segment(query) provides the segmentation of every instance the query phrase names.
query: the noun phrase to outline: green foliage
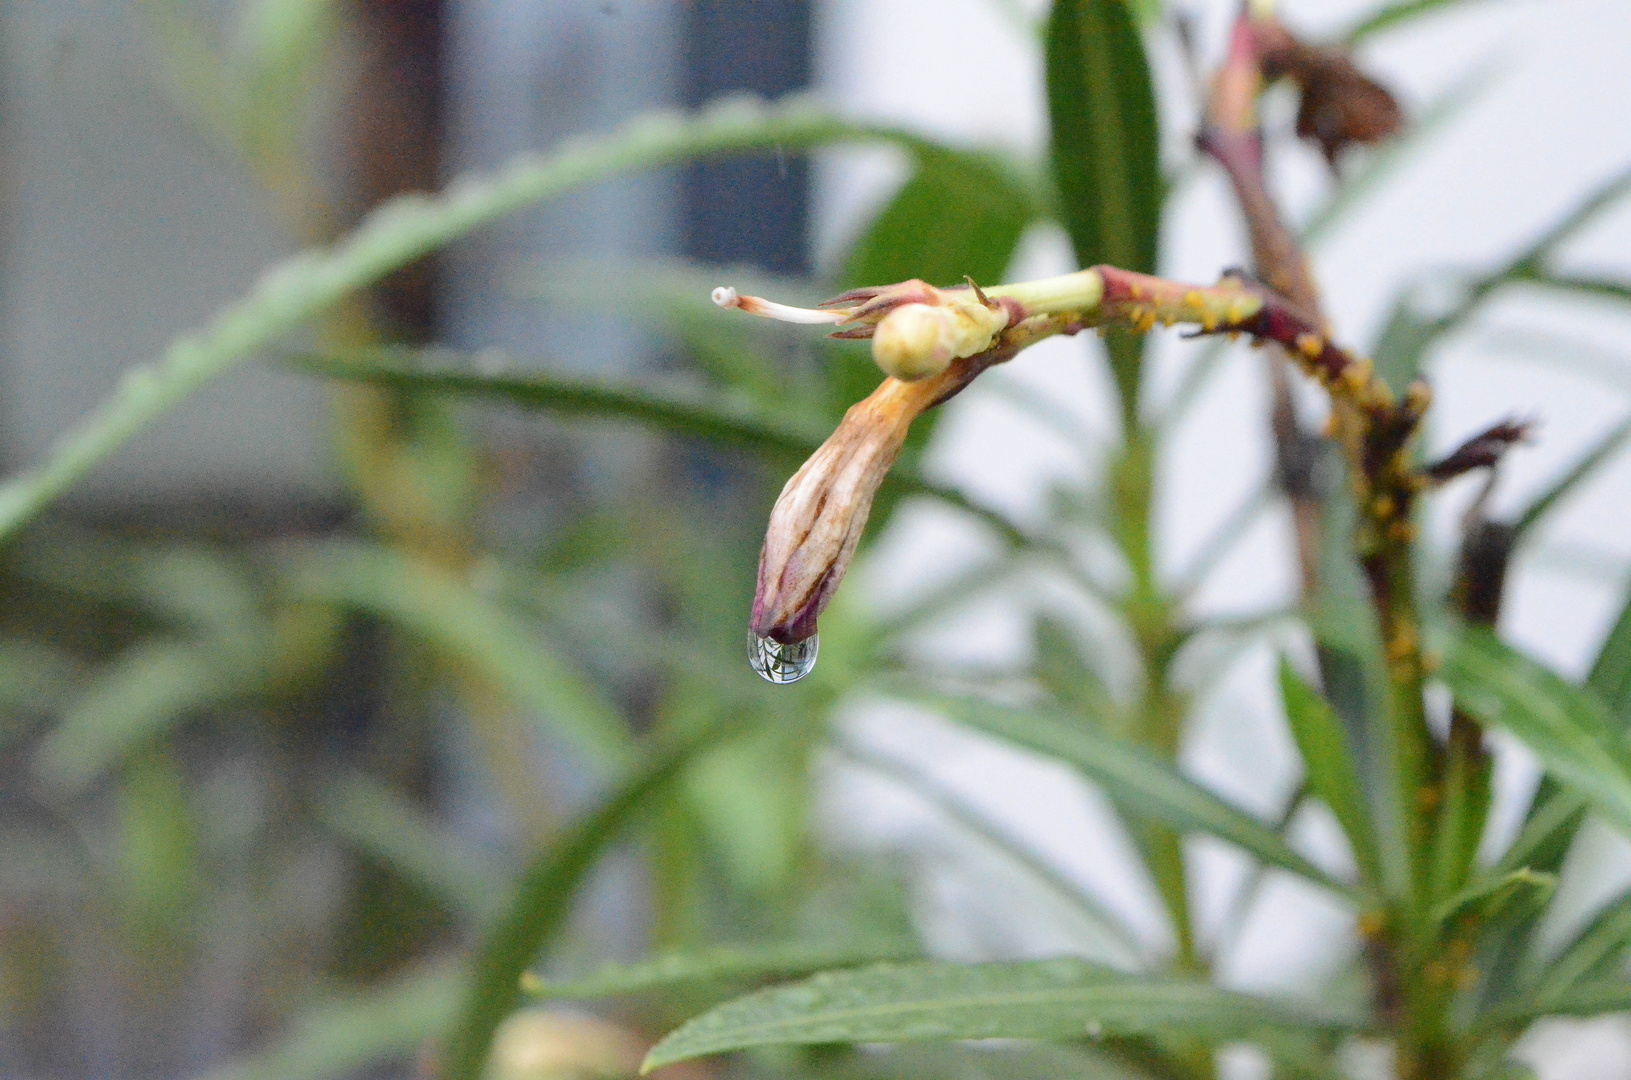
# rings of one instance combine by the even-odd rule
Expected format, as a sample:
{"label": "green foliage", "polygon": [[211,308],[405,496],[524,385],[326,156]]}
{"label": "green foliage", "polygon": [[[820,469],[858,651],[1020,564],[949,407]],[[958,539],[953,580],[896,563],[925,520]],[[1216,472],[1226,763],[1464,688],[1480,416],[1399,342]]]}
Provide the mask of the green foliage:
{"label": "green foliage", "polygon": [[911,958],[918,950],[911,941],[879,941],[875,943],[834,944],[813,942],[752,946],[727,946],[701,952],[664,954],[632,965],[611,965],[583,978],[561,981],[538,979],[525,984],[525,994],[535,1000],[579,1000],[689,989],[710,984],[752,982],[795,978],[823,971],[879,961]]}
{"label": "green foliage", "polygon": [[1506,728],[1534,750],[1552,774],[1624,830],[1631,830],[1631,748],[1594,695],[1571,686],[1552,672],[1500,642],[1489,631],[1476,627],[1461,634],[1446,658],[1442,675],[1460,706],[1486,724]]}
{"label": "green foliage", "polygon": [[[1081,267],[1105,263],[1150,274],[1155,270],[1163,188],[1157,106],[1143,45],[1131,6],[1118,0],[1058,0],[1053,6],[1045,37],[1046,88],[1051,126],[1050,155],[1063,220]],[[1124,417],[1137,414],[1140,342],[1119,332],[1106,338]]]}
{"label": "green foliage", "polygon": [[1125,813],[1185,832],[1205,833],[1230,842],[1274,866],[1348,896],[1353,892],[1294,851],[1281,836],[1250,815],[1233,807],[1147,752],[1059,718],[1021,712],[970,699],[937,698],[925,702],[975,729],[1069,764],[1097,783]]}
{"label": "green foliage", "polygon": [[1282,659],[1279,676],[1281,692],[1289,725],[1306,769],[1308,788],[1330,808],[1341,826],[1364,877],[1374,885],[1381,877],[1373,827],[1347,734],[1329,703],[1299,678],[1287,662]]}
{"label": "green foliage", "polygon": [[687,1023],[654,1047],[646,1059],[645,1070],[722,1051],[765,1045],[1001,1038],[1070,1038],[1082,1035],[1206,1035],[1223,1038],[1249,1037],[1269,1028],[1325,1033],[1351,1026],[1347,1020],[1222,990],[1193,980],[1131,977],[1079,961],[1058,959],[1025,963],[968,965],[931,962],[875,966],[850,972],[829,972],[792,985],[768,989],[723,1005]]}
{"label": "green foliage", "polygon": [[540,951],[560,933],[576,892],[604,849],[688,764],[726,738],[742,733],[740,725],[728,720],[655,752],[594,811],[584,816],[524,870],[508,908],[486,937],[475,957],[469,991],[447,1044],[444,1075],[452,1080],[480,1077],[493,1032],[522,999],[521,975]]}
{"label": "green foliage", "polygon": [[[704,298],[715,271],[673,266],[554,267],[522,284],[545,302],[596,319],[627,317],[662,341],[675,371],[621,382],[561,373],[548,354],[516,360],[391,344],[365,313],[369,285],[501,217],[602,179],[723,154],[870,142],[904,150],[912,172],[852,245],[837,281],[771,283],[792,299],[900,280],[999,282],[1026,228],[1061,224],[1080,260],[1154,272],[1166,190],[1145,37],[1162,34],[1158,2],[1057,0],[1042,35],[1051,140],[1035,162],[835,118],[806,102],[717,105],[690,117],[659,116],[375,209],[356,230],[272,268],[244,298],[139,370],[43,461],[0,486],[0,765],[27,782],[0,792],[30,813],[0,820],[0,910],[45,909],[158,985],[195,979],[229,936],[266,968],[256,1007],[284,1016],[268,1049],[212,1077],[349,1076],[389,1058],[436,1052],[447,1080],[481,1077],[497,1027],[523,1002],[619,998],[619,1021],[664,1037],[646,1067],[749,1048],[732,1072],[839,1080],[1017,1080],[1066,1075],[1113,1080],[1203,1080],[1226,1044],[1251,1043],[1286,1077],[1337,1077],[1355,1036],[1433,1051],[1443,1076],[1524,1076],[1504,1055],[1533,1020],[1630,1008],[1631,896],[1616,895],[1554,946],[1555,889],[1588,812],[1631,829],[1631,603],[1579,687],[1476,627],[1456,632],[1439,673],[1454,715],[1450,740],[1424,744],[1435,783],[1412,790],[1397,755],[1395,673],[1354,544],[1360,518],[1339,484],[1317,484],[1318,586],[1293,609],[1223,618],[1190,611],[1224,556],[1284,500],[1278,477],[1245,499],[1180,573],[1164,573],[1158,494],[1170,437],[1230,352],[1218,344],[1194,360],[1156,421],[1140,415],[1140,341],[1112,333],[1106,344],[1124,423],[1117,437],[1088,431],[1046,394],[983,378],[1031,421],[1053,427],[1093,464],[1022,524],[924,476],[933,414],[919,422],[873,512],[881,524],[908,495],[983,523],[995,553],[882,617],[842,596],[823,619],[823,667],[796,690],[755,684],[738,657],[763,506],[880,375],[862,356],[721,316]],[[34,520],[104,458],[210,380],[258,354],[332,387],[354,516],[329,535],[272,542],[40,528]],[[340,7],[321,0],[256,0],[223,35],[185,4],[144,4],[177,98],[309,239],[327,231],[304,147],[339,41]],[[834,855],[814,823],[827,752],[905,788],[942,824],[1001,857],[986,888],[1006,898],[1009,872],[1040,884],[1088,928],[1071,945],[1125,969],[1066,959],[971,964],[941,960],[903,887],[938,850],[927,840],[877,860]],[[1066,770],[1108,799],[1163,907],[1172,947],[977,804],[903,758],[859,751],[832,720],[878,697],[901,700]],[[1304,786],[1267,820],[1215,794],[1186,764],[1192,722],[1220,675],[1290,625],[1313,639],[1319,678],[1305,682],[1282,660],[1277,685]],[[492,510],[510,497],[473,419],[488,406],[651,433],[661,467],[523,526]],[[1427,312],[1407,289],[1371,352],[1396,388],[1428,370],[1435,346],[1513,289],[1623,308],[1631,283],[1558,268],[1557,253],[1631,190],[1631,171],[1611,178],[1504,264],[1466,275],[1449,305]],[[1265,879],[1278,870],[1360,916],[1351,966],[1280,1001],[1224,988]],[[976,597],[1040,580],[1069,603],[1033,613],[1034,654],[983,671],[924,659],[915,638]],[[647,959],[613,965],[573,916],[589,879],[622,839],[637,839],[650,912]],[[1314,243],[1454,120],[1486,80],[1460,84],[1338,183],[1304,228]],[[1502,728],[1533,749],[1547,771],[1516,841],[1487,866],[1477,858],[1494,798],[1478,724]],[[40,985],[59,943],[20,918],[0,926],[0,1024]],[[1515,543],[1533,534],[1625,446],[1629,422],[1612,428],[1510,523]],[[1250,864],[1222,919],[1199,919],[1193,837],[1220,840]],[[446,755],[468,772],[510,830],[480,849],[439,799]],[[1355,857],[1357,881],[1343,881],[1288,835],[1309,798],[1329,807]],[[1352,42],[1456,3],[1411,0],[1385,6],[1349,31]],[[307,866],[343,866],[323,912],[303,906],[298,885]],[[362,682],[376,709],[354,747],[333,735]],[[1445,598],[1421,592],[1423,632],[1456,622]],[[848,1044],[1033,1040],[854,1052]],[[319,974],[369,985],[315,993]],[[560,774],[537,769],[539,746],[557,754]],[[466,960],[426,964],[475,940]]]}
{"label": "green foliage", "polygon": [[70,487],[97,462],[218,375],[396,269],[500,217],[603,177],[723,152],[772,147],[794,149],[835,141],[907,141],[887,131],[844,124],[801,101],[770,108],[732,102],[694,118],[646,117],[613,136],[573,141],[550,156],[523,157],[492,176],[462,178],[438,196],[403,195],[374,210],[357,229],[335,246],[302,253],[267,271],[250,294],[218,315],[208,327],[174,341],[157,364],[128,371],[118,392],[67,436],[48,459],[0,487],[0,539],[9,535]]}

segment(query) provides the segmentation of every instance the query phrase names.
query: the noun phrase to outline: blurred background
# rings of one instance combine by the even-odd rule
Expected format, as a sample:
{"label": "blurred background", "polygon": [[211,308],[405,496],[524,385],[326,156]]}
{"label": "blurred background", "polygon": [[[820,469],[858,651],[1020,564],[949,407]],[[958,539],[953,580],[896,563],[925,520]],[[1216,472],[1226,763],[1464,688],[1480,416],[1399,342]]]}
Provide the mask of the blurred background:
{"label": "blurred background", "polygon": [[[700,762],[634,841],[600,865],[551,969],[571,973],[665,948],[773,936],[900,935],[955,958],[1116,954],[1051,887],[1048,873],[1088,885],[1156,948],[1165,947],[1153,891],[1101,797],[1072,774],[882,698],[870,676],[905,666],[974,678],[1043,673],[1063,647],[1114,684],[1123,646],[1062,574],[1014,553],[990,520],[949,499],[902,491],[876,509],[866,551],[823,625],[823,665],[798,688],[765,687],[748,670],[742,642],[766,511],[799,457],[674,435],[587,407],[532,409],[315,374],[308,360],[355,349],[427,347],[485,377],[645,382],[752,404],[821,431],[877,380],[863,356],[713,310],[716,283],[807,302],[856,282],[868,229],[913,171],[909,153],[878,147],[778,151],[632,173],[515,214],[418,264],[145,429],[0,555],[0,1077],[417,1075],[418,1016],[440,1009],[438,966],[470,946],[530,851],[602,790],[636,737],[743,713],[780,722]],[[507,0],[85,0],[0,5],[0,459],[8,474],[38,460],[135,366],[245,292],[270,262],[343,233],[376,203],[661,109],[691,109],[727,95],[811,93],[838,112],[1036,167],[1048,138],[1037,3],[1014,0],[722,0],[716,3]],[[1340,206],[1309,244],[1338,339],[1366,347],[1407,319],[1431,321],[1631,161],[1631,21],[1620,0],[1479,0],[1374,34],[1357,53],[1418,127],[1338,182],[1318,154],[1291,139],[1295,102],[1269,97],[1272,183],[1299,224]],[[1151,343],[1154,400],[1195,392],[1161,452],[1158,553],[1172,581],[1206,570],[1188,611],[1263,625],[1197,660],[1195,707],[1180,755],[1186,770],[1240,805],[1272,818],[1298,780],[1271,679],[1296,587],[1287,512],[1268,497],[1267,381],[1249,350],[1229,350],[1192,381],[1206,346],[1164,334]],[[1429,442],[1439,452],[1508,414],[1539,420],[1535,442],[1512,454],[1488,505],[1513,514],[1625,418],[1631,394],[1631,325],[1623,301],[1533,290],[1504,294],[1423,347],[1436,398]],[[1094,500],[1119,421],[1095,341],[1057,338],[1029,351],[949,404],[920,451],[924,482],[1039,534]],[[1631,462],[1602,467],[1519,553],[1501,626],[1509,640],[1574,676],[1623,605],[1631,558]],[[1145,4],[1171,193],[1162,224],[1162,273],[1201,282],[1246,259],[1244,233],[1223,179],[1191,149],[1200,100],[1179,19],[1203,72],[1217,63],[1234,2]],[[1234,913],[1247,861],[1200,841],[1192,871],[1202,925],[1237,934],[1219,977],[1243,988],[1291,987],[1347,963],[1347,915],[1286,877]],[[1616,1019],[1538,1031],[1528,1052],[1545,1077],[1631,1077],[1631,1027]],[[1631,881],[1631,849],[1603,828],[1571,854],[1556,934]],[[292,1065],[278,1041],[337,1004],[375,1003],[372,1052]],[[1631,205],[1610,209],[1561,249],[1560,265],[1585,275],[1631,276]],[[1028,279],[1074,268],[1063,229],[1039,222],[1020,233],[1001,276]],[[1309,38],[1337,38],[1377,5],[1366,0],[1285,0],[1281,18]],[[1539,774],[1523,751],[1499,742],[1496,782],[1510,813],[1484,839],[1498,852]],[[650,1040],[674,1017],[633,1011],[573,1031],[619,1062],[616,1039]],[[1447,580],[1449,539],[1478,489],[1471,482],[1432,501],[1428,539]],[[1340,859],[1327,821],[1310,815],[1298,844]]]}

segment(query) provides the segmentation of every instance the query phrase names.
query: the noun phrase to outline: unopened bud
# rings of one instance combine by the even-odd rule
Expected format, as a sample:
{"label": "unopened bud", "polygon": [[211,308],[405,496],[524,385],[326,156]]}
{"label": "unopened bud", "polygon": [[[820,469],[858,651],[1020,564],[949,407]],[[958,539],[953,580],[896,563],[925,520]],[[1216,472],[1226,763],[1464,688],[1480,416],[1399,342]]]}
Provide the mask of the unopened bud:
{"label": "unopened bud", "polygon": [[904,381],[917,381],[943,372],[952,360],[955,315],[947,308],[914,303],[900,306],[888,314],[878,325],[872,339],[873,356],[879,368],[887,374]]}
{"label": "unopened bud", "polygon": [[977,301],[946,293],[942,304],[907,303],[894,308],[879,323],[872,337],[874,362],[886,373],[904,381],[916,381],[942,373],[953,359],[971,356],[990,348],[995,337],[1007,325],[1008,315],[1005,309],[989,307]]}

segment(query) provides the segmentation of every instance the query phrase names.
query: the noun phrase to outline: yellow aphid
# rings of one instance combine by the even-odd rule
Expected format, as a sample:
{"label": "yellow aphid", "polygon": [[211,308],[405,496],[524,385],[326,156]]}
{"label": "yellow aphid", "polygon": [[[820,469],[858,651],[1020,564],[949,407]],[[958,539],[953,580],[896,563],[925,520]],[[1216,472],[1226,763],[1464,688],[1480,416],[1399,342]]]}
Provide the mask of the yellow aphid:
{"label": "yellow aphid", "polygon": [[1324,342],[1319,336],[1311,333],[1302,333],[1296,339],[1296,347],[1303,355],[1312,360],[1318,358],[1324,350]]}

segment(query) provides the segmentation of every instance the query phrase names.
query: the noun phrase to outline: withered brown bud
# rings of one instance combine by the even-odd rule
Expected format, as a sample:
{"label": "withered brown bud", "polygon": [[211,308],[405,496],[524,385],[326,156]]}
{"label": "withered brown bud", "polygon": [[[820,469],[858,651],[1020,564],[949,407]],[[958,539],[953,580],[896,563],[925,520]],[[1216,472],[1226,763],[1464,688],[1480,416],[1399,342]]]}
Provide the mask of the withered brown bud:
{"label": "withered brown bud", "polygon": [[1493,467],[1513,445],[1527,440],[1533,426],[1531,422],[1508,419],[1497,424],[1468,440],[1443,459],[1427,467],[1424,472],[1432,481],[1443,482],[1473,470]]}
{"label": "withered brown bud", "polygon": [[1270,79],[1285,75],[1297,83],[1302,93],[1296,128],[1298,136],[1318,143],[1326,159],[1333,167],[1344,150],[1353,143],[1375,144],[1395,134],[1403,125],[1403,112],[1390,91],[1361,72],[1344,49],[1311,47],[1295,38],[1283,25],[1271,20],[1258,20],[1252,26],[1264,75]]}
{"label": "withered brown bud", "polygon": [[818,620],[846,572],[865,527],[873,499],[904,442],[911,421],[943,393],[946,375],[911,383],[889,378],[870,396],[850,408],[836,430],[786,484],[771,513],[761,557],[750,625],[755,635],[788,645],[814,636]]}

